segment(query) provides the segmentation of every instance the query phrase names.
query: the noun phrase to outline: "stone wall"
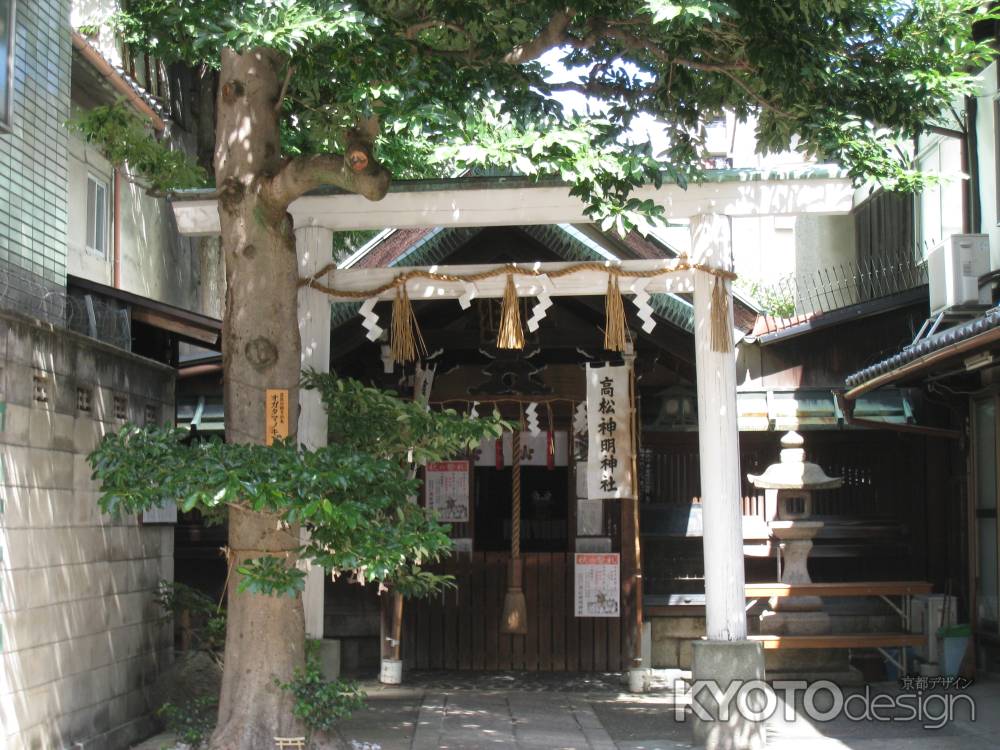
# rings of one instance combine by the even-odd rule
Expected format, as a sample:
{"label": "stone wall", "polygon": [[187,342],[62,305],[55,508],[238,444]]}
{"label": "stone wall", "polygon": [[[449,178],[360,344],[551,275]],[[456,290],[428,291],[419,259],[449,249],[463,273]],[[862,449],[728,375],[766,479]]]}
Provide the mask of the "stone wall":
{"label": "stone wall", "polygon": [[649,618],[651,625],[651,666],[658,669],[677,668],[687,670],[691,668],[693,641],[703,638],[706,631],[705,616],[689,616],[653,617]]}
{"label": "stone wall", "polygon": [[98,491],[85,458],[103,435],[129,420],[138,423],[173,419],[174,371],[90,339],[17,316],[0,312],[0,556],[0,658],[0,745],[10,750],[60,748],[116,750],[151,732],[147,689],[172,654],[172,627],[153,599],[159,579],[173,579],[173,526],[140,525],[135,516],[116,521],[98,511]]}

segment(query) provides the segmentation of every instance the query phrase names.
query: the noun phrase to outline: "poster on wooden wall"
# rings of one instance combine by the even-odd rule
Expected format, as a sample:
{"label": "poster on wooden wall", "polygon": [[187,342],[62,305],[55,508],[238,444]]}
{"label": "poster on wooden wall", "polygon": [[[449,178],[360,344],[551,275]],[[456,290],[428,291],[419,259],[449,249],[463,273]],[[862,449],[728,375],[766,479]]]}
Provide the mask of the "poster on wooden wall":
{"label": "poster on wooden wall", "polygon": [[587,495],[589,499],[634,498],[633,477],[633,452],[631,422],[632,410],[629,368],[625,366],[609,366],[605,367],[587,367],[587,416],[589,440],[587,470]]}
{"label": "poster on wooden wall", "polygon": [[618,617],[620,613],[620,555],[616,553],[576,553],[575,558],[575,617]]}
{"label": "poster on wooden wall", "polygon": [[425,466],[425,476],[426,508],[436,511],[440,521],[448,523],[465,523],[469,521],[469,501],[470,495],[469,470],[469,460],[432,462]]}

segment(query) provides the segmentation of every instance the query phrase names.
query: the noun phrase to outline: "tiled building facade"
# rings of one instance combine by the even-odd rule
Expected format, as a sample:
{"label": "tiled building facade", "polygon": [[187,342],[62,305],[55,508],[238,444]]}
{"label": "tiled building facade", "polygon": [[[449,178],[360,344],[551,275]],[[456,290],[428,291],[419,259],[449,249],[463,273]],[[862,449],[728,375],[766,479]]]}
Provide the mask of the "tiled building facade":
{"label": "tiled building facade", "polygon": [[68,136],[65,123],[69,116],[71,64],[68,0],[21,1],[17,3],[12,66],[13,88],[11,130],[0,134],[0,306],[25,312],[44,319],[57,320],[62,317],[62,293],[65,288],[66,262]]}

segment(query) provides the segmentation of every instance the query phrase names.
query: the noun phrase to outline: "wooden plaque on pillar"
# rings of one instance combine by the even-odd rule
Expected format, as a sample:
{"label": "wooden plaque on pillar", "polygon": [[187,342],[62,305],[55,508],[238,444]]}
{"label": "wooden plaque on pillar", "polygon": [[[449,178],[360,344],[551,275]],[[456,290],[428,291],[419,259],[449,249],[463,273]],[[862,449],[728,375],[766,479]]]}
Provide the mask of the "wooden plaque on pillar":
{"label": "wooden plaque on pillar", "polygon": [[288,408],[289,394],[287,389],[266,389],[265,421],[265,439],[266,445],[271,445],[277,440],[283,440],[289,436],[289,413]]}

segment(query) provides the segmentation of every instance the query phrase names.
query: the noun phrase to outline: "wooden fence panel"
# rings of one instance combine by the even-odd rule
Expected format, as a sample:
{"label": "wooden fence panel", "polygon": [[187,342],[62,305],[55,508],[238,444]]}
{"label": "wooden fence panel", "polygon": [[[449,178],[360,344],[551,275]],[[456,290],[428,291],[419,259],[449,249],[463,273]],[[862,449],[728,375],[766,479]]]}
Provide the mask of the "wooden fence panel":
{"label": "wooden fence panel", "polygon": [[564,553],[529,553],[524,556],[524,585],[528,614],[528,633],[520,637],[499,633],[503,601],[507,586],[507,568],[509,557],[506,553],[480,552],[460,555],[435,569],[455,576],[457,588],[430,599],[406,602],[404,609],[403,658],[406,669],[453,669],[483,671],[504,670],[548,671],[618,671],[623,669],[623,628],[616,618],[575,618],[574,613],[574,572],[572,555]]}

